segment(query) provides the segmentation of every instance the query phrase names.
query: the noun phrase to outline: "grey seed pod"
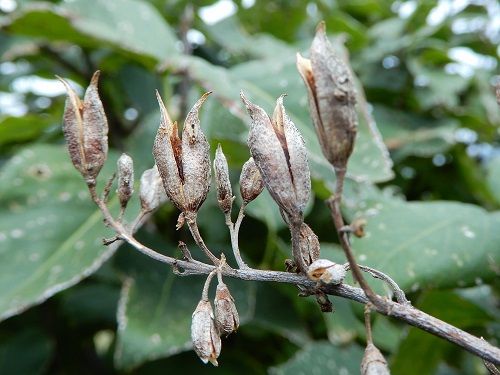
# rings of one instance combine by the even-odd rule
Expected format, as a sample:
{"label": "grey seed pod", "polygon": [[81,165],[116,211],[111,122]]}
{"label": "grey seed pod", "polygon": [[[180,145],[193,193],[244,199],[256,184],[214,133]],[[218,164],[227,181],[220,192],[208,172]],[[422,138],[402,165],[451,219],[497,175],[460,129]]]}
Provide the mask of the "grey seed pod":
{"label": "grey seed pod", "polygon": [[219,282],[218,284],[214,303],[215,307],[215,319],[216,327],[220,335],[225,335],[226,336],[238,329],[239,325],[239,316],[232,296],[226,284]]}
{"label": "grey seed pod", "polygon": [[342,59],[337,56],[326,35],[324,22],[319,24],[310,52],[310,61],[297,54],[297,68],[307,88],[311,115],[323,153],[329,162],[337,169],[345,169],[348,159],[352,152],[357,130],[357,117],[355,109],[356,98],[353,80],[350,70]]}
{"label": "grey seed pod", "polygon": [[118,187],[117,191],[121,207],[124,208],[127,204],[131,197],[133,193],[134,178],[133,161],[131,157],[127,154],[123,153],[120,157],[117,162],[118,176]]}
{"label": "grey seed pod", "polygon": [[221,340],[214,323],[212,306],[208,300],[201,299],[192,315],[191,336],[194,350],[198,356],[204,363],[211,362],[214,366],[218,366],[217,359],[219,357],[221,349]]}
{"label": "grey seed pod", "polygon": [[278,100],[272,121],[263,109],[247,100],[241,92],[241,97],[252,120],[248,140],[250,151],[266,187],[277,204],[287,215],[291,222],[300,223],[303,217],[303,211],[310,194],[310,175],[304,142],[295,126],[286,115],[281,96]]}
{"label": "grey seed pod", "polygon": [[343,265],[335,263],[329,260],[325,259],[318,259],[309,265],[307,275],[310,280],[320,282],[326,284],[331,284],[336,285],[340,284],[344,281],[346,274],[346,269]]}
{"label": "grey seed pod", "polygon": [[88,184],[94,185],[97,177],[107,157],[108,145],[107,135],[108,133],[108,125],[105,113],[98,92],[98,81],[100,72],[96,71],[93,76],[85,94],[83,102],[79,98],[68,82],[58,76],[57,78],[62,82],[66,89],[68,95],[65,106],[63,121],[63,132],[66,140],[69,153],[73,164],[86,180]]}
{"label": "grey seed pod", "polygon": [[300,247],[302,256],[304,260],[305,265],[309,265],[315,261],[319,259],[320,253],[320,244],[317,236],[307,224],[303,223],[300,229]]}
{"label": "grey seed pod", "polygon": [[231,209],[233,200],[232,189],[229,177],[228,164],[225,156],[223,152],[220,143],[217,148],[213,165],[215,174],[216,185],[217,189],[217,198],[219,206],[225,215],[231,211]]}
{"label": "grey seed pod", "polygon": [[153,154],[167,195],[180,211],[187,212],[196,212],[207,197],[210,186],[210,170],[209,145],[201,130],[198,115],[199,109],[210,93],[204,94],[193,107],[187,117],[184,125],[182,141],[179,137],[177,123],[171,121],[165,106],[158,92],[157,96],[161,112],[161,122],[155,140],[153,148]]}
{"label": "grey seed pod", "polygon": [[361,375],[390,375],[390,370],[389,370],[387,362],[382,354],[374,344],[370,342],[367,344],[363,358],[361,364]]}
{"label": "grey seed pod", "polygon": [[240,176],[240,193],[245,204],[247,204],[256,198],[262,191],[264,187],[264,183],[261,175],[252,157],[244,163]]}
{"label": "grey seed pod", "polygon": [[150,212],[154,210],[163,203],[168,200],[168,198],[163,187],[162,182],[157,166],[155,165],[154,167],[143,172],[140,181],[140,198],[141,206],[142,210],[146,212]]}

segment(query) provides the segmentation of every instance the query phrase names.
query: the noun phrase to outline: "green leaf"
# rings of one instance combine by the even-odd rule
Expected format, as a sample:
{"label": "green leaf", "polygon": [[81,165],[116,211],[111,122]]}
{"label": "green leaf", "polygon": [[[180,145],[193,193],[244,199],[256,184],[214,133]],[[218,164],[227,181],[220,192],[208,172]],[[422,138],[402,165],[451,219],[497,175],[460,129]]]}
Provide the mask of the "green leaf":
{"label": "green leaf", "polygon": [[0,373],[4,374],[35,375],[45,373],[49,361],[55,345],[45,333],[38,329],[29,328],[20,332],[16,332],[16,335],[6,339],[2,338],[0,345]]}
{"label": "green leaf", "polygon": [[[391,365],[391,370],[394,375],[403,374],[407,375],[428,374],[434,373],[445,352],[449,351],[456,350],[456,347],[442,339],[415,328],[410,328],[408,335],[401,343],[398,350],[393,359]],[[461,298],[453,292],[443,291],[432,291],[425,294],[417,303],[417,307],[435,317],[443,320],[461,329],[466,329],[483,325],[492,319],[487,313],[478,306],[466,300]],[[418,353],[419,357],[426,360],[416,360],[415,353]],[[455,365],[460,366],[456,362]]]}
{"label": "green leaf", "polygon": [[496,200],[499,205],[500,203],[500,157],[496,157],[488,162],[487,169],[487,184],[490,191]]}
{"label": "green leaf", "polygon": [[137,56],[142,55],[161,61],[167,57],[177,53],[175,46],[176,36],[158,12],[148,2],[133,0],[116,0],[112,1],[102,0],[87,1],[83,0],[75,0],[58,5],[42,2],[25,6],[11,16],[10,22],[3,27],[12,32],[37,37],[53,41],[66,41],[85,46],[95,47],[104,44]]}
{"label": "green leaf", "polygon": [[366,235],[363,239],[353,238],[353,247],[360,263],[376,268],[389,275],[405,290],[416,290],[420,288],[464,286],[474,284],[480,280],[494,277],[497,270],[496,266],[500,260],[500,254],[497,250],[500,242],[500,232],[495,230],[500,223],[500,212],[490,213],[476,206],[452,202],[406,202],[387,199],[383,201],[361,202],[364,208],[354,212],[353,217],[363,217],[367,219]]}
{"label": "green leaf", "polygon": [[359,374],[360,368],[360,364],[363,354],[363,350],[354,344],[346,348],[340,348],[328,342],[315,342],[308,345],[287,362],[270,370],[270,374],[274,375],[317,374]]}
{"label": "green leaf", "polygon": [[53,124],[49,119],[39,116],[31,115],[20,117],[6,117],[0,120],[0,145],[5,145],[13,143],[19,143],[29,141],[34,139],[41,135],[46,128]]}
{"label": "green leaf", "polygon": [[[131,253],[133,249],[127,248],[123,251],[127,253],[120,258],[121,268],[125,268],[128,276],[124,283],[118,309],[118,339],[115,355],[115,365],[121,369],[131,369],[145,362],[179,353],[191,349],[190,327],[192,314],[200,299],[203,286],[206,276],[194,276],[184,277],[176,276],[169,267],[148,258],[141,254]],[[252,316],[255,294],[252,282],[246,282],[224,279],[233,296],[243,325]],[[171,253],[176,251],[174,246],[155,240],[155,248],[161,248]],[[211,291],[215,290],[216,280],[213,279]],[[213,292],[208,296],[213,299]]]}
{"label": "green leaf", "polygon": [[[72,286],[98,269],[115,252],[114,247],[104,248],[101,239],[110,233],[103,225],[101,214],[91,202],[82,177],[75,171],[64,148],[57,146],[39,145],[25,149],[10,160],[3,168],[0,175],[0,244],[0,320],[5,319],[47,299],[56,293]],[[104,169],[102,175],[108,175]]]}

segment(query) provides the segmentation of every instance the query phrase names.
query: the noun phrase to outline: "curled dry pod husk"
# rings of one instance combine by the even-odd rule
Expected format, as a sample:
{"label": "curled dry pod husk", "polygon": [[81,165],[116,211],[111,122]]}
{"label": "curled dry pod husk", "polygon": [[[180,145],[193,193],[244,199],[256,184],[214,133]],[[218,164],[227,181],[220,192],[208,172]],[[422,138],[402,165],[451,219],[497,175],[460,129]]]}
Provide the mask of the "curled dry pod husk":
{"label": "curled dry pod husk", "polygon": [[217,198],[219,206],[225,214],[229,213],[231,210],[233,198],[231,185],[229,177],[228,164],[225,156],[223,152],[220,144],[219,144],[216,151],[214,162],[214,169],[216,182],[217,192]]}
{"label": "curled dry pod husk", "polygon": [[275,201],[286,214],[292,223],[301,223],[304,210],[310,195],[310,173],[307,158],[307,153],[303,139],[295,126],[286,114],[283,104],[283,95],[278,99],[272,120],[262,108],[252,103],[241,93],[241,97],[252,120],[248,140],[250,151],[266,187]]}
{"label": "curled dry pod husk", "polygon": [[218,366],[217,359],[220,355],[221,347],[221,340],[214,323],[212,306],[208,300],[201,299],[196,309],[192,314],[191,335],[194,349],[199,358],[205,363],[210,362],[215,366]]}
{"label": "curled dry pod husk", "polygon": [[367,344],[363,358],[361,364],[361,375],[390,375],[390,370],[389,370],[387,362],[382,354],[374,344],[370,342]]}
{"label": "curled dry pod husk", "polygon": [[352,152],[357,130],[357,117],[355,107],[356,99],[353,80],[351,73],[345,62],[337,56],[325,33],[325,25],[323,21],[318,27],[310,51],[310,60],[304,58],[298,53],[297,58],[297,66],[307,88],[311,115],[323,153],[329,162],[337,169],[345,169],[348,159]]}
{"label": "curled dry pod husk", "polygon": [[343,265],[335,263],[329,260],[325,259],[318,259],[309,265],[307,272],[307,275],[310,280],[327,284],[331,284],[336,285],[340,284],[344,281],[346,274],[346,269]]}
{"label": "curled dry pod husk", "polygon": [[247,204],[256,198],[262,191],[264,187],[264,183],[261,175],[252,157],[244,163],[240,176],[240,193],[245,204]]}
{"label": "curled dry pod husk", "polygon": [[63,132],[66,140],[69,153],[73,164],[86,180],[88,184],[93,185],[107,157],[108,145],[107,135],[108,133],[108,125],[106,116],[98,92],[98,81],[100,72],[96,71],[93,76],[85,94],[83,102],[79,98],[68,82],[63,79],[58,77],[64,85],[68,95],[65,106],[63,122]]}
{"label": "curled dry pod husk", "polygon": [[232,296],[226,284],[219,282],[218,284],[214,303],[215,307],[215,320],[216,326],[220,335],[224,335],[226,336],[238,329],[239,325],[239,316]]}
{"label": "curled dry pod husk", "polygon": [[131,157],[127,154],[123,153],[120,157],[117,162],[118,176],[118,187],[117,191],[120,203],[122,207],[125,207],[130,199],[133,193],[134,178],[133,161]]}
{"label": "curled dry pod husk", "polygon": [[183,212],[196,212],[205,200],[210,187],[210,172],[209,145],[201,130],[198,115],[199,109],[210,93],[204,94],[193,107],[188,114],[184,124],[182,139],[179,138],[177,124],[171,121],[166,108],[158,92],[157,96],[161,112],[161,120],[153,148],[153,153],[167,196]]}
{"label": "curled dry pod husk", "polygon": [[140,181],[140,197],[141,207],[144,212],[150,212],[154,210],[163,203],[168,200],[168,198],[163,187],[162,182],[157,166],[155,165],[154,167],[143,172]]}
{"label": "curled dry pod husk", "polygon": [[315,261],[319,259],[320,253],[320,244],[317,236],[307,224],[302,223],[300,230],[300,249],[305,265],[309,265]]}

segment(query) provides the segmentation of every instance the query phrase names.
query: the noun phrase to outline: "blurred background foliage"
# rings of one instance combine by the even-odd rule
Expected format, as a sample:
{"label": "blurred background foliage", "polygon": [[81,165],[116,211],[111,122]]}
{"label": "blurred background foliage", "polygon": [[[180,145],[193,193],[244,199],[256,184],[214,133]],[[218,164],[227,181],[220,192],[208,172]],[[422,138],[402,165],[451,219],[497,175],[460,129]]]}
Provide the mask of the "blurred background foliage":
{"label": "blurred background foliage", "polygon": [[[321,314],[313,299],[298,298],[294,287],[227,280],[243,320],[239,332],[224,340],[219,369],[203,365],[190,349],[189,322],[201,292],[202,277],[179,279],[171,270],[123,246],[116,252],[101,245],[101,238],[110,234],[87,196],[81,177],[73,170],[62,141],[61,119],[65,97],[63,87],[53,76],[67,77],[81,94],[95,70],[101,69],[101,94],[109,120],[111,152],[102,180],[111,174],[118,154],[125,151],[134,157],[137,176],[153,165],[151,147],[160,117],[153,91],[159,88],[173,117],[180,120],[204,90],[215,90],[201,113],[201,122],[213,148],[221,142],[229,163],[236,192],[240,167],[249,156],[245,143],[248,119],[238,98],[241,89],[256,103],[271,111],[277,96],[286,92],[285,106],[307,141],[315,194],[306,219],[320,237],[323,257],[342,260],[324,203],[335,177],[322,157],[309,119],[305,89],[295,69],[295,52],[306,55],[317,23],[322,19],[339,53],[348,54],[358,79],[360,133],[350,165],[344,209],[348,219],[363,217],[368,221],[366,237],[353,243],[360,263],[376,267],[392,276],[406,290],[414,306],[499,345],[500,207],[499,111],[492,88],[499,80],[500,4],[495,0],[386,1],[208,0],[193,2],[181,0],[76,0],[58,1],[0,0],[0,320],[0,374],[126,373],[157,374],[180,369],[186,373],[255,374],[358,373],[364,342],[361,306],[335,297],[335,314]],[[394,374],[486,374],[479,359],[446,342],[382,316],[374,318],[374,341],[385,353]],[[254,267],[282,270],[284,259],[289,256],[289,235],[271,198],[265,193],[250,205],[240,236],[244,257]],[[199,257],[186,230],[175,232],[176,210],[166,203],[137,235],[143,242],[166,253],[177,254],[176,241],[185,240]],[[199,215],[200,227],[210,248],[230,254],[229,237],[212,192]],[[136,201],[129,210],[132,218],[139,208]],[[382,293],[388,293],[377,283],[372,284]]]}

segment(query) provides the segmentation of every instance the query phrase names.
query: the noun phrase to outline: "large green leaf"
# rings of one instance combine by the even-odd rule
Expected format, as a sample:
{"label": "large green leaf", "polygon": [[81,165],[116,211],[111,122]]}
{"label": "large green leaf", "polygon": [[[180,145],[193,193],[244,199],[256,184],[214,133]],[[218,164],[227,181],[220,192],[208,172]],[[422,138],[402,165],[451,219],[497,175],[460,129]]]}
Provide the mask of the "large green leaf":
{"label": "large green leaf", "polygon": [[[115,353],[115,365],[122,369],[130,369],[150,360],[169,356],[191,349],[190,329],[191,316],[200,299],[205,277],[201,276],[180,277],[173,274],[171,268],[139,254],[126,253],[119,260],[120,267],[125,270],[128,276],[124,283],[118,311],[118,342]],[[252,283],[232,280],[223,280],[228,286],[235,300],[242,325],[253,315],[253,309],[255,294]],[[173,246],[161,242],[156,239],[153,247],[162,249],[172,253],[176,251]],[[215,289],[216,280],[214,278],[211,291]],[[126,247],[124,251],[129,252],[134,251]],[[209,298],[214,298],[212,292]]]}
{"label": "large green leaf", "polygon": [[500,232],[496,230],[500,222],[500,212],[490,213],[476,206],[452,202],[405,202],[391,199],[360,203],[364,207],[353,213],[350,217],[365,217],[368,223],[365,237],[361,239],[353,238],[353,247],[360,263],[374,267],[390,275],[405,290],[416,290],[420,288],[463,286],[470,285],[495,276],[500,260]]}
{"label": "large green leaf", "polygon": [[500,205],[500,157],[496,157],[488,162],[487,169],[487,184],[491,193]]}
{"label": "large green leaf", "polygon": [[346,348],[340,348],[328,342],[315,342],[307,346],[286,363],[271,369],[269,373],[273,375],[318,374],[359,374],[361,360],[363,355],[363,351],[360,347],[353,345]]}
{"label": "large green leaf", "polygon": [[40,37],[47,40],[72,42],[80,45],[96,47],[105,44],[135,55],[141,55],[161,61],[167,57],[177,53],[175,46],[176,36],[158,12],[148,2],[133,0],[95,0],[91,1],[81,0],[75,0],[58,5],[42,2],[25,6],[11,16],[10,20],[2,26],[9,31],[29,36]]}
{"label": "large green leaf", "polygon": [[10,160],[4,167],[0,175],[0,221],[3,225],[0,229],[0,320],[19,313],[33,305],[42,302],[56,293],[73,285],[96,270],[113,254],[115,247],[105,248],[100,240],[111,232],[103,226],[101,214],[91,202],[82,177],[73,168],[64,147],[39,145],[25,149]]}

